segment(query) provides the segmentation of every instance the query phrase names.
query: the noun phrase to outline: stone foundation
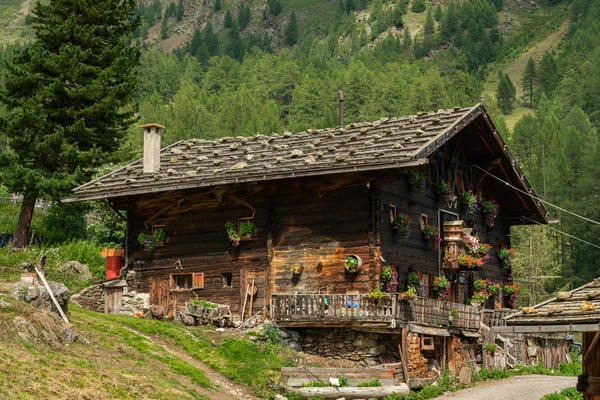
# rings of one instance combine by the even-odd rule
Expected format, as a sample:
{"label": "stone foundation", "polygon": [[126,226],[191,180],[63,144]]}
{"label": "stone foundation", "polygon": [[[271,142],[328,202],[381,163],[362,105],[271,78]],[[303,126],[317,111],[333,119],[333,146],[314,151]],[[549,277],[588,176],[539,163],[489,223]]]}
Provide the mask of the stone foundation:
{"label": "stone foundation", "polygon": [[309,329],[299,331],[302,337],[302,351],[308,354],[312,354],[333,359],[341,359],[354,361],[359,367],[369,367],[384,363],[399,362],[398,348],[401,338],[399,334],[389,334],[361,332],[348,329],[321,329],[315,330]]}
{"label": "stone foundation", "polygon": [[131,315],[137,313],[148,311],[150,307],[150,295],[147,293],[138,293],[134,291],[123,293],[121,304],[121,308],[119,314],[124,315]]}
{"label": "stone foundation", "polygon": [[105,313],[105,291],[103,286],[99,285],[92,285],[89,287],[84,289],[72,297],[72,301],[80,306],[84,309],[89,310],[96,312]]}
{"label": "stone foundation", "polygon": [[[87,310],[103,313],[105,312],[106,292],[103,285],[93,285],[72,296],[72,301]],[[123,287],[124,291],[121,302],[120,315],[131,315],[137,313],[149,311],[150,306],[150,295],[147,293],[138,293],[134,291],[127,291],[127,287]]]}

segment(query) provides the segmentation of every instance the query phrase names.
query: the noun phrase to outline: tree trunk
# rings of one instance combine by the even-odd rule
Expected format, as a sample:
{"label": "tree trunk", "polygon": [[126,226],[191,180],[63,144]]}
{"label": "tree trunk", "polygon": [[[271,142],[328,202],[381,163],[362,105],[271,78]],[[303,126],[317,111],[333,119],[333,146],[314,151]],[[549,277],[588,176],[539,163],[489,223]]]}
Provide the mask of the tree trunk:
{"label": "tree trunk", "polygon": [[27,246],[29,237],[29,230],[33,215],[36,201],[36,196],[25,196],[23,199],[22,205],[13,241],[13,248],[23,248]]}

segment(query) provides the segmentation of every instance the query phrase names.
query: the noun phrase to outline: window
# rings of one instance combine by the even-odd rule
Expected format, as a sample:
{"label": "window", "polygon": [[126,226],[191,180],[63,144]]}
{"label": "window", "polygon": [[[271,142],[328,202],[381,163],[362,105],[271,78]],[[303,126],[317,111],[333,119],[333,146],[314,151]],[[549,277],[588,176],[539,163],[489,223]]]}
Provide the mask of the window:
{"label": "window", "polygon": [[222,279],[223,287],[232,287],[232,273],[223,273],[222,275]]}
{"label": "window", "polygon": [[422,230],[424,227],[429,225],[428,220],[428,215],[426,214],[421,214],[420,217],[420,225]]}
{"label": "window", "polygon": [[390,222],[392,222],[396,219],[397,215],[397,209],[395,205],[390,204],[389,206],[390,208]]}
{"label": "window", "polygon": [[187,274],[185,275],[177,275],[173,276],[174,284],[174,289],[177,290],[191,289],[192,287],[192,274]]}
{"label": "window", "polygon": [[204,273],[192,273],[188,274],[171,274],[171,290],[185,290],[200,289],[204,289]]}

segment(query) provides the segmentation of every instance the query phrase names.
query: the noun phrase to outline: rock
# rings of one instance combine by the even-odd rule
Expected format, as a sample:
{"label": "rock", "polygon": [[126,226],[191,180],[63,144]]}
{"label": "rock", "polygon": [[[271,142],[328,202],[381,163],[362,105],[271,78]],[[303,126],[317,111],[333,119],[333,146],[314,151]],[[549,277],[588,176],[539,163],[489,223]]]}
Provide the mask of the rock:
{"label": "rock", "polygon": [[471,368],[467,367],[462,367],[460,371],[459,378],[459,383],[462,384],[466,385],[470,385],[472,380],[472,373]]}
{"label": "rock", "polygon": [[68,261],[67,263],[63,264],[58,268],[59,272],[66,274],[71,277],[72,277],[76,280],[85,282],[86,281],[92,281],[93,276],[89,268],[85,265],[77,261]]}
{"label": "rock", "polygon": [[379,355],[384,353],[385,351],[385,345],[378,345],[380,346],[372,347],[369,351],[369,353],[373,355]]}
{"label": "rock", "polygon": [[[12,294],[15,299],[29,303],[38,309],[55,313],[56,315],[60,315],[47,291],[44,286],[36,285],[29,285],[19,281],[13,288]],[[66,286],[60,283],[48,281],[48,285],[52,291],[57,301],[64,313],[68,315],[68,304],[70,296],[70,292]]]}
{"label": "rock", "polygon": [[342,342],[338,342],[334,344],[334,347],[340,349],[345,347],[345,344]]}
{"label": "rock", "polygon": [[356,339],[357,333],[356,335],[356,331],[351,330],[345,335],[345,339],[350,341],[350,343],[352,342]]}
{"label": "rock", "polygon": [[287,331],[282,329],[282,330],[279,331],[279,336],[280,334],[281,339],[286,340],[289,338],[289,335]]}
{"label": "rock", "polygon": [[361,338],[362,339],[358,339],[353,342],[353,346],[358,347],[372,347],[377,346],[377,341],[373,339]]}
{"label": "rock", "polygon": [[196,322],[194,317],[190,315],[186,314],[181,314],[181,318],[184,325],[189,326],[194,326]]}
{"label": "rock", "polygon": [[276,394],[275,396],[275,400],[288,400],[288,398],[280,394]]}
{"label": "rock", "polygon": [[289,336],[290,341],[299,342],[301,341],[301,336],[299,332],[297,331],[291,330],[287,330],[287,332]]}
{"label": "rock", "polygon": [[289,347],[294,350],[298,352],[300,352],[302,349],[302,347],[298,342],[292,341],[289,342]]}
{"label": "rock", "polygon": [[21,274],[22,273],[36,273],[34,264],[26,262],[25,262],[20,265]]}

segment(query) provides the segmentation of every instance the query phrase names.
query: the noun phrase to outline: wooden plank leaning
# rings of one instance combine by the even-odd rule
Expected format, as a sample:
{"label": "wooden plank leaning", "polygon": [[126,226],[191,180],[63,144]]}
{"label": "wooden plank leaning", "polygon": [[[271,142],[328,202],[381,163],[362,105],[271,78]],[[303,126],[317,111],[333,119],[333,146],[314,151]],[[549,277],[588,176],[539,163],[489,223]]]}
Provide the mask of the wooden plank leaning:
{"label": "wooden plank leaning", "polygon": [[59,304],[55,297],[46,280],[43,274],[39,271],[37,267],[35,267],[35,270],[51,298],[54,304],[61,316],[65,323],[69,324],[69,321]]}

